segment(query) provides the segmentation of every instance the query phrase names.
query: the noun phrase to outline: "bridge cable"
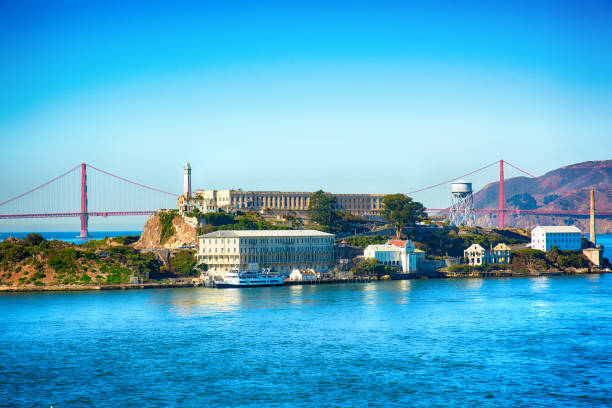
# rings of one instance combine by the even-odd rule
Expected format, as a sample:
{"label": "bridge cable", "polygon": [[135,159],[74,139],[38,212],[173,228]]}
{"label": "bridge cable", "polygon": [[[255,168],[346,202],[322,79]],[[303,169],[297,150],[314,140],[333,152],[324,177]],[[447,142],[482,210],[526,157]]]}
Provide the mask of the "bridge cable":
{"label": "bridge cable", "polygon": [[52,183],[57,180],[62,178],[72,172],[80,168],[80,164],[72,169],[67,171],[64,173],[50,180],[45,183],[38,186],[28,191],[10,199],[0,203],[0,206],[4,205],[15,200],[23,197]]}
{"label": "bridge cable", "polygon": [[427,187],[412,191],[406,193],[407,195],[431,189],[448,183],[468,176],[481,171],[499,163],[499,161],[495,161],[495,162],[489,164],[483,167],[468,173],[464,175],[453,178],[446,181],[441,182]]}
{"label": "bridge cable", "polygon": [[[590,199],[579,195],[569,191],[562,187],[557,186],[531,174],[525,171],[506,161],[503,161],[507,164],[519,171],[537,180],[542,183],[559,190],[563,191],[568,195],[574,196],[581,199],[585,201],[590,201]],[[604,206],[602,207],[609,210],[611,210],[612,208]]]}

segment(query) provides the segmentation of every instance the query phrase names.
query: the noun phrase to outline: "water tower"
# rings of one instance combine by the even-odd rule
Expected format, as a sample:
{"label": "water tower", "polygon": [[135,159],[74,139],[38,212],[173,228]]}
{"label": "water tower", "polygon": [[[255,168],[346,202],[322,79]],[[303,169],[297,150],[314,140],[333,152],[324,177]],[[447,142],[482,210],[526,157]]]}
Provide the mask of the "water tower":
{"label": "water tower", "polygon": [[449,217],[451,225],[458,226],[473,226],[475,222],[475,217],[473,197],[472,183],[462,180],[458,180],[451,185],[452,200]]}

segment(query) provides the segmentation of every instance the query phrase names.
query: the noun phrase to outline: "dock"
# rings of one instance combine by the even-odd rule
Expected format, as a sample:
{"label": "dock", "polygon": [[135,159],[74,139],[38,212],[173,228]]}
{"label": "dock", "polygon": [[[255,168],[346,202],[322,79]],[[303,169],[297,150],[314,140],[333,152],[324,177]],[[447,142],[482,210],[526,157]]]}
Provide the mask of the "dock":
{"label": "dock", "polygon": [[285,280],[283,286],[310,285],[341,284],[356,283],[364,283],[385,281],[392,280],[407,280],[422,279],[439,278],[443,276],[438,272],[414,272],[412,273],[401,273],[389,275],[389,279],[379,279],[375,276],[371,277],[344,278],[344,279],[337,278],[294,281],[290,280]]}

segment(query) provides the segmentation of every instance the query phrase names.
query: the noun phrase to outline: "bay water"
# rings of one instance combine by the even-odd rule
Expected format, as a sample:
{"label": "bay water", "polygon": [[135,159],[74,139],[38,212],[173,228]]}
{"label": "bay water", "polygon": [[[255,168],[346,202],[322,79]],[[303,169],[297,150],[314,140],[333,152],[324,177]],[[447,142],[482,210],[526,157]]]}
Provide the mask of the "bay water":
{"label": "bay water", "polygon": [[322,407],[446,407],[450,406],[521,407],[610,407],[612,403],[612,274],[558,277],[395,281],[359,284],[242,289],[198,288],[57,293],[0,293],[0,406],[13,407]]}
{"label": "bay water", "polygon": [[[103,239],[106,237],[114,237],[130,235],[141,235],[142,231],[124,231],[114,230],[112,231],[89,231],[89,236],[86,238],[82,238],[78,237],[81,232],[75,231],[38,232],[47,240],[59,240],[71,243],[79,244],[84,243],[90,240],[98,240]],[[0,232],[0,241],[1,241],[9,237],[23,238],[32,232]]]}

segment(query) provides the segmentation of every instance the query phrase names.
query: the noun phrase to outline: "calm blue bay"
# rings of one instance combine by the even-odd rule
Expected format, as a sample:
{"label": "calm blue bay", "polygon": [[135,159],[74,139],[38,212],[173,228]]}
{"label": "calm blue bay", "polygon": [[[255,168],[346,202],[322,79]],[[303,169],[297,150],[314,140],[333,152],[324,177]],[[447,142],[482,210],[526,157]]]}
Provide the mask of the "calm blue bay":
{"label": "calm blue bay", "polygon": [[[140,235],[143,231],[89,231],[89,237],[85,239],[77,237],[80,233],[76,231],[72,232],[60,231],[62,232],[40,232],[46,240],[59,240],[78,244],[86,242],[92,239],[97,240],[107,237],[113,237],[129,235]],[[31,232],[0,232],[0,241],[1,241],[9,237],[23,238]]]}
{"label": "calm blue bay", "polygon": [[[604,256],[610,260],[612,261],[612,234],[599,234],[601,235],[596,235],[597,244],[600,244],[604,246]],[[585,236],[590,237],[590,233]]]}
{"label": "calm blue bay", "polygon": [[317,407],[321,406],[426,407],[470,406],[499,407],[611,407],[612,401],[612,275],[558,277],[397,281],[362,284],[245,289],[198,288],[69,293],[8,293],[0,295],[0,406],[13,407]]}

